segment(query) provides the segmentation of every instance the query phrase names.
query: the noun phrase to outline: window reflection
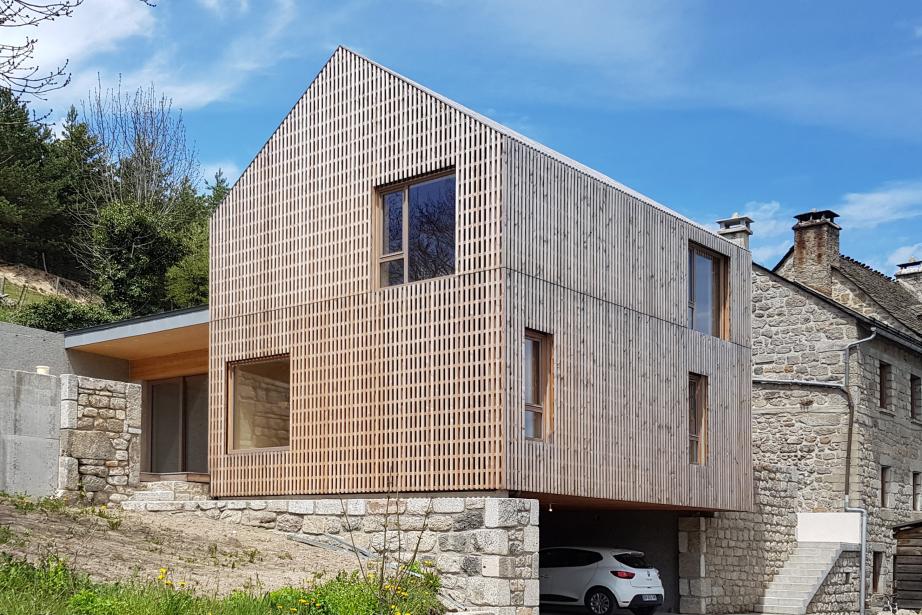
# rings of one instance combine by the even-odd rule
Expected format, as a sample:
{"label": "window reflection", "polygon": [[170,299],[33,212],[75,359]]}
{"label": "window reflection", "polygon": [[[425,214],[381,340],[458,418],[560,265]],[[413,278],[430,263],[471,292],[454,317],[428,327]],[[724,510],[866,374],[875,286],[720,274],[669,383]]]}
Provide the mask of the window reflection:
{"label": "window reflection", "polygon": [[408,277],[409,282],[455,273],[455,186],[454,175],[409,187]]}

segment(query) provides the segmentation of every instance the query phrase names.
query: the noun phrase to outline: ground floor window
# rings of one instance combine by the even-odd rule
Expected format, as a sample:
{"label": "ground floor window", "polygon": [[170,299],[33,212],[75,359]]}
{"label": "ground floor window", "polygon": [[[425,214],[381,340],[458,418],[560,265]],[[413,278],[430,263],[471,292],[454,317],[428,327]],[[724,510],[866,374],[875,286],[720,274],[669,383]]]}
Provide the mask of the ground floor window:
{"label": "ground floor window", "polygon": [[195,472],[208,473],[207,445],[208,441],[208,376],[203,374],[149,382],[148,386],[150,419],[150,471],[156,473]]}
{"label": "ground floor window", "polygon": [[872,593],[879,593],[882,586],[881,580],[882,580],[883,551],[874,551],[872,555]]}
{"label": "ground floor window", "polygon": [[288,447],[290,440],[290,363],[288,355],[266,359],[236,363],[228,365],[228,383],[229,449],[234,450],[243,450]]}

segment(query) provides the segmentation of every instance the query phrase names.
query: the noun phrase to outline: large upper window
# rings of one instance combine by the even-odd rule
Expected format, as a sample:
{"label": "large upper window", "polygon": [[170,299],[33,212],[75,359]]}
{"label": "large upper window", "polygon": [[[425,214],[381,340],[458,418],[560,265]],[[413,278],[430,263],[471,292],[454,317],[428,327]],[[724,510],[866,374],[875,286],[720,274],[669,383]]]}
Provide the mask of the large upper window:
{"label": "large upper window", "polygon": [[380,286],[392,286],[455,273],[455,178],[454,173],[388,187],[379,191],[377,273]]}
{"label": "large upper window", "polygon": [[725,305],[727,298],[727,259],[723,256],[699,246],[691,244],[689,250],[688,323],[689,327],[699,332],[718,337],[726,337],[725,314]]}
{"label": "large upper window", "polygon": [[231,450],[240,450],[274,448],[289,446],[290,434],[290,369],[288,356],[233,364],[228,367],[228,388],[230,432],[229,442]]}

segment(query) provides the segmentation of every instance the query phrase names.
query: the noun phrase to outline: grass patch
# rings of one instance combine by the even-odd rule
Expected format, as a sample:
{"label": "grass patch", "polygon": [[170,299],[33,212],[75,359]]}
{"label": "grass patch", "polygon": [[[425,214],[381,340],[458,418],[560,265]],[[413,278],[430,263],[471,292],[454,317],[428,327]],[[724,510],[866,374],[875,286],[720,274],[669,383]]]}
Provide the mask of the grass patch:
{"label": "grass patch", "polygon": [[66,511],[67,505],[65,501],[61,499],[52,497],[45,497],[37,499],[32,498],[23,494],[9,494],[4,492],[0,492],[0,503],[6,504],[12,506],[16,511],[24,513],[39,511],[47,513],[62,513]]}
{"label": "grass patch", "polygon": [[157,581],[132,580],[124,583],[96,583],[69,569],[61,559],[50,557],[37,564],[0,554],[0,613],[7,615],[213,615],[417,615],[441,615],[445,611],[437,599],[438,580],[432,572],[403,576],[402,588],[363,578],[356,573],[346,574],[302,588],[287,588],[267,593],[245,588],[222,598],[199,596],[167,568],[161,569]]}

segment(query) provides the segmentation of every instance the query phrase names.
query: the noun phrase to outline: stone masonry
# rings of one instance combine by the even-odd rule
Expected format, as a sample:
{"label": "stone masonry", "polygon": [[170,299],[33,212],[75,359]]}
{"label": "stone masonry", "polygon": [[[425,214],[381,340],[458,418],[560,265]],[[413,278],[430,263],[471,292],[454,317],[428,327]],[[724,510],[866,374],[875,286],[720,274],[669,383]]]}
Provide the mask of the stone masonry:
{"label": "stone masonry", "polygon": [[539,534],[539,508],[537,500],[495,497],[422,497],[401,499],[371,498],[350,499],[152,501],[138,499],[146,494],[140,493],[121,505],[128,510],[195,514],[228,522],[314,537],[333,536],[376,554],[388,553],[405,560],[419,543],[417,560],[432,562],[440,574],[445,594],[464,606],[502,615],[537,615],[539,598],[538,564]]}
{"label": "stone masonry", "polygon": [[140,484],[141,385],[66,374],[61,376],[61,420],[58,495],[70,500],[82,499],[97,504],[123,502]]}

